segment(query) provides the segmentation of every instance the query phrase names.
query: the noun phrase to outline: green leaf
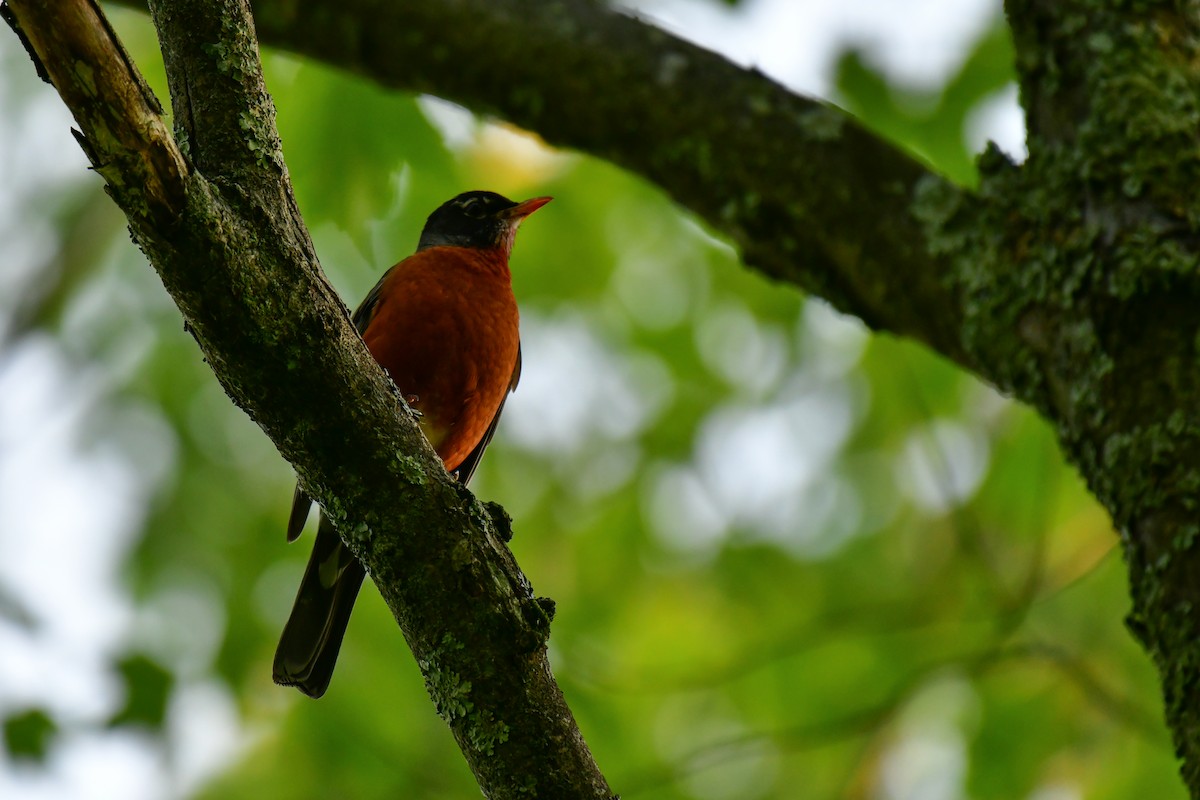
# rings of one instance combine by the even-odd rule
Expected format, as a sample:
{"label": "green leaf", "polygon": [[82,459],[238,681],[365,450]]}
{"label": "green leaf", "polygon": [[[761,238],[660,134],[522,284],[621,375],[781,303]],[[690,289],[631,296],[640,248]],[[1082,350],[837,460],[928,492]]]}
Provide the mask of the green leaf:
{"label": "green leaf", "polygon": [[4,722],[4,737],[6,750],[12,758],[39,762],[44,761],[49,747],[58,731],[58,726],[46,712],[40,709],[33,709],[21,714],[6,718]]}
{"label": "green leaf", "polygon": [[111,726],[141,725],[157,730],[162,728],[165,718],[167,705],[175,680],[170,672],[146,656],[137,654],[128,656],[116,665],[126,688],[126,705],[110,722]]}

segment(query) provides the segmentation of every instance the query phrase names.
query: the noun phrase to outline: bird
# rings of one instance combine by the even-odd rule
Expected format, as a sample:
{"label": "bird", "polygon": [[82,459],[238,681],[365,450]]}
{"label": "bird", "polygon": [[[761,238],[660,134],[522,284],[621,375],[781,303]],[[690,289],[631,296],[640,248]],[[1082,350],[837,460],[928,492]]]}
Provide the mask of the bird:
{"label": "bird", "polygon": [[[544,195],[516,203],[491,191],[468,191],[445,202],[427,217],[415,253],[386,270],[351,317],[373,358],[385,369],[416,416],[420,427],[448,471],[464,484],[470,479],[494,434],[508,394],[517,387],[521,371],[519,316],[508,263],[518,227],[524,219],[553,199]],[[315,544],[274,657],[273,680],[282,686],[293,686],[312,698],[320,698],[328,688],[350,616],[366,569],[346,548],[326,515],[321,514]],[[287,541],[296,541],[305,525],[313,502],[297,484],[287,528]]]}

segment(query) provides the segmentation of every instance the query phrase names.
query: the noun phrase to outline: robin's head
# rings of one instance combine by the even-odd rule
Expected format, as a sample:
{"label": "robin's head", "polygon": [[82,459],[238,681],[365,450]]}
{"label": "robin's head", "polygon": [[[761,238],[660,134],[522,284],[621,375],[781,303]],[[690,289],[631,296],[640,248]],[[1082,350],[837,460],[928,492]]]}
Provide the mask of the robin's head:
{"label": "robin's head", "polygon": [[418,249],[439,246],[455,246],[485,249],[501,247],[507,252],[511,251],[514,236],[522,220],[552,199],[548,197],[538,197],[516,203],[496,193],[485,191],[470,191],[459,195],[443,204],[430,215],[421,234]]}

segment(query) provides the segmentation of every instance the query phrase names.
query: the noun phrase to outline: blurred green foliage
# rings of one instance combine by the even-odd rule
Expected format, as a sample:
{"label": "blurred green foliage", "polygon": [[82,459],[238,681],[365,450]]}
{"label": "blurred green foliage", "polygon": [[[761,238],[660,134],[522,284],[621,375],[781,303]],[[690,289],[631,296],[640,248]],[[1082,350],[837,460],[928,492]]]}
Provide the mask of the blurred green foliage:
{"label": "blurred green foliage", "polygon": [[111,722],[112,726],[129,725],[141,725],[153,730],[160,730],[165,723],[168,704],[175,682],[173,673],[151,659],[141,654],[128,654],[114,665],[127,692],[126,702]]}
{"label": "blurred green foliage", "polygon": [[[916,345],[867,333],[859,324],[740,267],[735,253],[650,187],[601,161],[548,151],[524,134],[493,127],[442,104],[389,94],[345,74],[269,52],[264,60],[291,176],[327,273],[352,307],[387,265],[411,252],[425,215],[442,200],[472,187],[558,198],[523,228],[512,265],[523,315],[526,375],[472,488],[514,516],[514,551],[537,591],[558,601],[550,649],[557,676],[613,788],[627,798],[854,798],[1181,797],[1152,667],[1123,628],[1127,589],[1114,533],[1038,419]],[[168,732],[187,687],[214,687],[233,701],[241,738],[195,793],[204,798],[465,798],[478,793],[395,625],[373,589],[363,591],[329,696],[316,703],[270,683],[270,660],[311,541],[283,543],[292,476],[267,439],[223,394],[98,186],[58,200],[55,282],[30,295],[20,335],[52,335],[75,362],[105,371],[107,389],[91,411],[91,436],[135,466],[148,488],[122,578],[136,610],[127,642],[112,655],[111,674],[126,689],[112,722],[146,725],[168,751],[186,746]],[[1011,80],[1011,45],[997,23],[940,92],[917,97],[850,52],[839,63],[836,86],[848,109],[961,183],[975,180],[962,128],[971,110]],[[117,27],[160,95],[166,95],[152,33],[143,18],[120,13]],[[8,752],[40,755],[58,723],[37,711],[7,719]]]}
{"label": "blurred green foliage", "polygon": [[1007,27],[997,24],[976,42],[958,73],[935,91],[895,86],[857,50],[847,50],[837,65],[835,81],[842,107],[859,116],[870,126],[888,138],[912,150],[936,166],[939,171],[961,184],[976,185],[974,155],[963,146],[965,130],[969,116],[981,103],[1013,83],[1013,48]]}
{"label": "blurred green foliage", "polygon": [[3,723],[3,734],[5,749],[10,756],[17,760],[40,762],[44,761],[48,748],[57,731],[58,727],[53,718],[43,709],[32,709],[6,718]]}

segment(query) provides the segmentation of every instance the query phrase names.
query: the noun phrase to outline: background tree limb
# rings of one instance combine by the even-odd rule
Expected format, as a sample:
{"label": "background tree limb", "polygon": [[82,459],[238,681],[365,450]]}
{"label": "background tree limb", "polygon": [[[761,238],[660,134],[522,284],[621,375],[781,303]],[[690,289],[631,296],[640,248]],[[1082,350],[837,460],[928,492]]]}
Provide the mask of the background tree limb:
{"label": "background tree limb", "polygon": [[912,198],[926,181],[957,193],[906,153],[869,132],[844,112],[790,92],[758,71],[740,69],[726,59],[593,0],[553,0],[532,4],[519,0],[395,3],[365,0],[292,4],[268,0],[253,4],[259,33],[265,43],[354,72],[390,88],[431,93],[535,131],[552,144],[578,149],[609,160],[647,178],[736,243],[745,262],[773,278],[798,285],[878,328],[919,340],[965,366],[973,366],[959,343],[959,302],[945,276],[948,263],[931,254]]}

